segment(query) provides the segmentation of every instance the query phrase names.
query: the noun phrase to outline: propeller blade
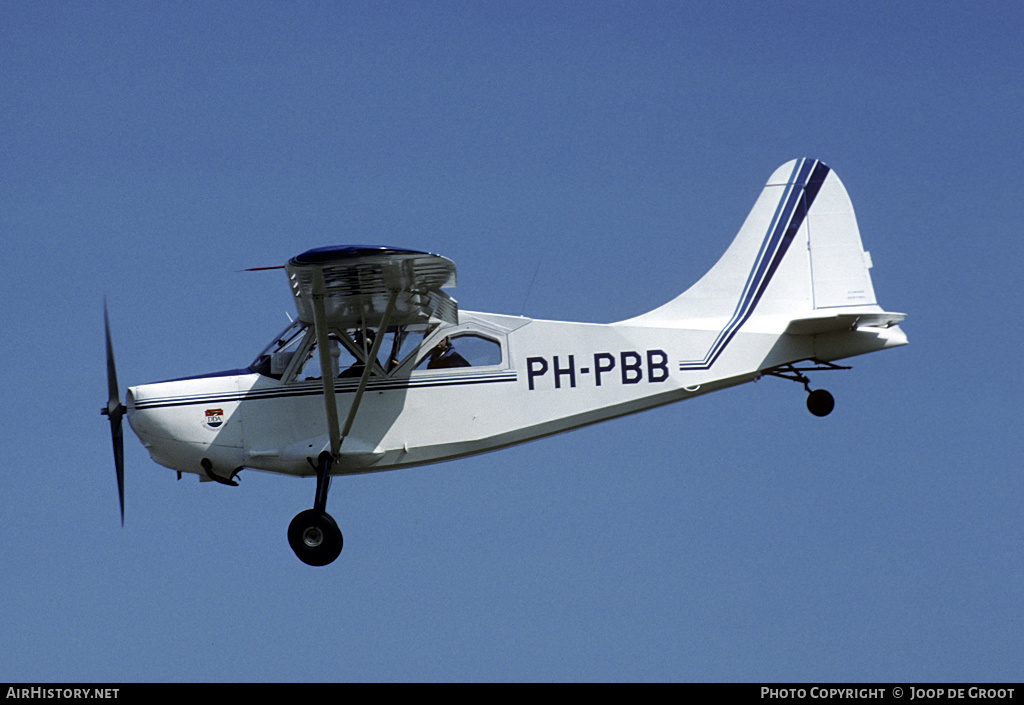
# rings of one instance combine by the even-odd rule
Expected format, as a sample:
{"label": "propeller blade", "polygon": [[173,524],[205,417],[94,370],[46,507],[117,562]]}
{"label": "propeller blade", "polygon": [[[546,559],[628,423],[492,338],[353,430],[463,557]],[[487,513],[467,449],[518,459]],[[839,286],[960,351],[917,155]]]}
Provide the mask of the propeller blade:
{"label": "propeller blade", "polygon": [[108,385],[108,410],[112,410],[115,406],[120,406],[119,391],[110,330],[109,318],[106,301],[104,299],[104,315],[106,346],[107,375]]}
{"label": "propeller blade", "polygon": [[104,318],[105,326],[108,397],[107,406],[100,411],[110,420],[121,517],[121,525],[124,526],[124,464],[122,419],[125,412],[125,408],[119,399],[119,391],[110,330],[109,318],[106,301],[104,301]]}
{"label": "propeller blade", "polygon": [[123,446],[123,435],[121,414],[110,417],[112,439],[114,452],[116,476],[117,480],[121,522],[122,528],[124,525],[124,469]]}

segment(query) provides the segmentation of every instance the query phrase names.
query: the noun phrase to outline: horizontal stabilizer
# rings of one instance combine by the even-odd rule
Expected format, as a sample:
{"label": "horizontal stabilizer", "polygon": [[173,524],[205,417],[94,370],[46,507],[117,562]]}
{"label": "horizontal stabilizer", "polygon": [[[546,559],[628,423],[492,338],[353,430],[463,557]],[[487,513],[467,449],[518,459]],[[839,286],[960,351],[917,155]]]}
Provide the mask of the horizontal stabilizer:
{"label": "horizontal stabilizer", "polygon": [[906,318],[906,314],[885,312],[877,313],[859,313],[848,312],[843,313],[796,319],[791,321],[784,332],[793,335],[812,335],[847,330],[853,330],[864,327],[888,328],[898,324]]}

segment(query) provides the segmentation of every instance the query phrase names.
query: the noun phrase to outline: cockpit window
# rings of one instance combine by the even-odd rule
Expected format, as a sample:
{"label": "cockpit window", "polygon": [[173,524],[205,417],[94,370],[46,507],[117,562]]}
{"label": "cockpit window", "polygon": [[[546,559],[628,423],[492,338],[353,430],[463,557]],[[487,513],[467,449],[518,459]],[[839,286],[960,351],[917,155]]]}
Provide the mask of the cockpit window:
{"label": "cockpit window", "polygon": [[[254,372],[285,381],[302,381],[321,378],[320,363],[314,327],[297,320],[272,341],[249,367]],[[376,329],[355,328],[343,330],[330,330],[328,337],[331,348],[332,374],[336,377],[360,377],[365,367],[365,362],[373,348],[378,333]],[[388,376],[417,354],[424,338],[430,329],[426,323],[388,327],[380,343],[372,373],[375,376]]]}
{"label": "cockpit window", "polygon": [[[341,341],[338,335],[331,333],[328,337],[331,364],[333,377],[360,376],[364,368],[363,364]],[[308,349],[301,366],[296,372],[295,377],[296,381],[304,381],[322,378],[319,352],[317,350],[317,344],[315,338]]]}
{"label": "cockpit window", "polygon": [[[410,361],[415,355],[420,358],[414,370],[431,370],[461,367],[480,367],[500,365],[502,361],[501,345],[496,339],[474,332],[460,332],[438,339],[435,333],[436,325],[411,324],[391,327],[383,333],[371,374],[375,377],[387,377],[402,369],[409,370]],[[284,381],[307,381],[322,378],[316,336],[313,326],[296,321],[272,341],[249,367],[253,372]],[[334,378],[360,377],[378,334],[377,329],[331,330],[327,336],[330,346],[331,374]],[[429,336],[434,346],[429,350],[423,349],[423,341]]]}
{"label": "cockpit window", "polygon": [[472,333],[463,333],[444,337],[421,360],[415,369],[420,370],[446,369],[461,367],[477,367],[497,365],[502,361],[500,344],[492,338]]}

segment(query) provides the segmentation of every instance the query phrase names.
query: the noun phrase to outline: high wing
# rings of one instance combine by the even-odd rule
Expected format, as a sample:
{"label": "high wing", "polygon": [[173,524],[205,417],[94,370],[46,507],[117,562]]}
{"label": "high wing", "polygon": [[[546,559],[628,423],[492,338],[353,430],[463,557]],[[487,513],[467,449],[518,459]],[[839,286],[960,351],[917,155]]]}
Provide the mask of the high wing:
{"label": "high wing", "polygon": [[385,247],[345,246],[312,249],[291,259],[286,268],[300,320],[315,325],[314,294],[323,293],[324,320],[329,328],[378,328],[393,296],[393,309],[387,321],[388,325],[405,325],[415,323],[459,323],[457,302],[440,289],[456,286],[456,270],[454,262],[444,256],[409,250]]}

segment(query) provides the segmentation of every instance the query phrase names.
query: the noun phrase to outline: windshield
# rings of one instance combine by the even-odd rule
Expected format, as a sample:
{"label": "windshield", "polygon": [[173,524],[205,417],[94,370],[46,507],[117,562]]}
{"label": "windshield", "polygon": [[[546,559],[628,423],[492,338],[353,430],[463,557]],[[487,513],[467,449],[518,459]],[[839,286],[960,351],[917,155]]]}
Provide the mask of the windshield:
{"label": "windshield", "polygon": [[308,326],[300,321],[294,321],[261,352],[249,367],[253,372],[278,379],[282,378],[295,354],[302,345],[309,330]]}

